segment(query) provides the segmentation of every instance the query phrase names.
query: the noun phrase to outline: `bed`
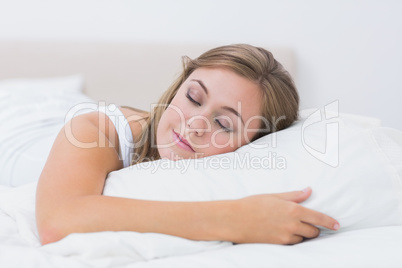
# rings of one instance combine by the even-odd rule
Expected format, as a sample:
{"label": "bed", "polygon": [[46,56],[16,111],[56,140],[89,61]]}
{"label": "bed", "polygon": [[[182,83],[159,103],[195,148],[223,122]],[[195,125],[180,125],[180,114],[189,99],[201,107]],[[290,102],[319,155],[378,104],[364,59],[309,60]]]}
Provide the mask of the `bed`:
{"label": "bed", "polygon": [[[183,160],[175,162],[164,160],[141,164],[111,173],[106,182],[104,195],[155,200],[169,200],[196,201],[233,199],[255,194],[298,190],[308,186],[313,187],[313,195],[302,205],[331,215],[341,223],[341,230],[334,232],[322,229],[320,237],[292,246],[261,244],[235,244],[225,241],[194,241],[162,234],[127,232],[105,232],[71,235],[58,242],[43,246],[39,243],[35,220],[35,181],[40,172],[56,133],[67,119],[97,103],[128,105],[147,110],[174,78],[181,66],[180,56],[186,55],[193,57],[214,46],[150,44],[47,42],[0,42],[0,181],[10,186],[0,186],[0,265],[4,267],[238,267],[400,267],[402,262],[402,159],[402,133],[394,129],[382,128],[378,119],[341,113],[336,101],[323,107],[301,111],[301,119],[288,129],[262,138],[232,153],[207,158],[200,160]],[[273,53],[286,67],[296,77],[294,57],[289,49],[273,48]],[[17,185],[15,181],[24,181],[23,185]]]}

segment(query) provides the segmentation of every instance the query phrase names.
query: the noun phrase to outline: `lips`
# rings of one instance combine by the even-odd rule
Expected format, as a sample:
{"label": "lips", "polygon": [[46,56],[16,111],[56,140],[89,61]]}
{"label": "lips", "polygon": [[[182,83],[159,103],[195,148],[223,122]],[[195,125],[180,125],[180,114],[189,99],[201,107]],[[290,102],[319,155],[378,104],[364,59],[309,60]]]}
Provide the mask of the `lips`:
{"label": "lips", "polygon": [[189,142],[183,137],[177,133],[173,130],[173,138],[176,144],[183,149],[188,151],[195,152],[194,150],[191,146]]}

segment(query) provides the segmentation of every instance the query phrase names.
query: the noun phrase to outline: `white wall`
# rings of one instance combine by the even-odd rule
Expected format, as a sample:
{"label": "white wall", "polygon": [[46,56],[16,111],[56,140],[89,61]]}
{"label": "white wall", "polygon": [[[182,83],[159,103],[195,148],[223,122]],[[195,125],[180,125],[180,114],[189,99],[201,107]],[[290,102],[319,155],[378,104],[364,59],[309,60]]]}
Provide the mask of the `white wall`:
{"label": "white wall", "polygon": [[332,1],[314,0],[299,1],[295,0],[267,1],[249,0],[245,1],[225,0],[209,0],[197,1],[175,0],[166,1],[102,0],[0,0],[0,39],[71,40],[151,41],[172,43],[176,42],[224,44],[241,42],[267,46],[287,46],[295,51],[298,70],[296,80],[302,100],[302,108],[313,107],[320,107],[339,99],[340,111],[378,117],[382,119],[383,125],[402,129],[402,60],[402,1],[394,0],[369,0],[363,1],[341,0]]}

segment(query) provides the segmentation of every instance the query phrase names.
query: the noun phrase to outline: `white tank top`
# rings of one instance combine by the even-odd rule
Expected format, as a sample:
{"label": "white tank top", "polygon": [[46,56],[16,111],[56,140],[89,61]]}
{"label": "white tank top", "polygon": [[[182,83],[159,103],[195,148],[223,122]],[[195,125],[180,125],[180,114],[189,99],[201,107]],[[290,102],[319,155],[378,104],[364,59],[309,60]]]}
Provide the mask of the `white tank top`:
{"label": "white tank top", "polygon": [[103,113],[107,115],[114,125],[118,135],[119,145],[119,157],[123,163],[123,167],[127,167],[131,165],[134,148],[134,144],[132,132],[127,119],[116,105],[112,104],[106,106],[99,106],[98,111]]}

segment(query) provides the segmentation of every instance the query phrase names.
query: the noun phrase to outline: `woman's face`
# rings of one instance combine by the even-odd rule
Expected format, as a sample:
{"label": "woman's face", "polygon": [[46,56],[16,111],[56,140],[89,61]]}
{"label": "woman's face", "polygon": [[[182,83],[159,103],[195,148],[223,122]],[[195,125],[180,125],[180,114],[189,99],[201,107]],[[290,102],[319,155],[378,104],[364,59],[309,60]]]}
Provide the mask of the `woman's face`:
{"label": "woman's face", "polygon": [[250,81],[225,68],[197,68],[181,86],[171,103],[161,117],[157,130],[157,144],[160,157],[175,160],[186,158],[197,158],[230,152],[251,141],[258,130],[261,120],[261,90],[257,84]]}

